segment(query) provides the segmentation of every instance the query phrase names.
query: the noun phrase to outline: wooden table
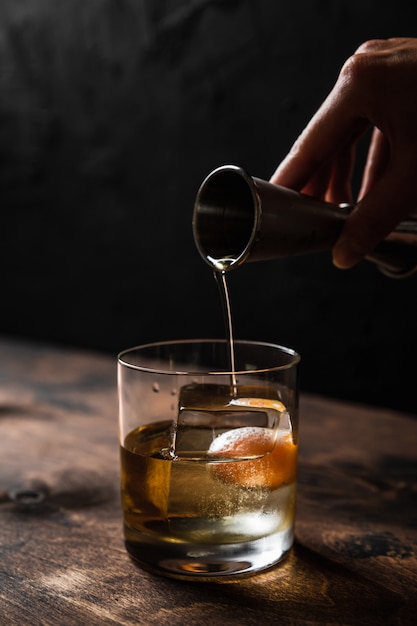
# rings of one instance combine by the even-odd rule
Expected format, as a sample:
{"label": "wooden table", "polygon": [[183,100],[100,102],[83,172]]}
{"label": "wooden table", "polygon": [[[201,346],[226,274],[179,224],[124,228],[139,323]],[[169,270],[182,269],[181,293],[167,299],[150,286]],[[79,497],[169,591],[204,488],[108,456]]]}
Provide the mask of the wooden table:
{"label": "wooden table", "polygon": [[5,339],[0,339],[0,625],[75,625],[141,625],[198,626],[206,624],[250,625],[265,624],[302,625],[415,625],[417,621],[417,417],[309,396],[301,397],[301,442],[296,545],[286,562],[270,572],[227,585],[174,581],[143,572],[128,558],[123,545],[118,485],[116,360],[107,356]]}

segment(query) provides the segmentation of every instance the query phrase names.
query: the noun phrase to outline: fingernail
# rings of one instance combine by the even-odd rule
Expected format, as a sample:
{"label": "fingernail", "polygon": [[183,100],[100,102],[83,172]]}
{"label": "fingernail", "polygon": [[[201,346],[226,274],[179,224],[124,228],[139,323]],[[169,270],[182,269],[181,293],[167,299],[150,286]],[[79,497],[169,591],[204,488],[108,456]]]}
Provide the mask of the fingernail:
{"label": "fingernail", "polygon": [[363,255],[356,250],[346,245],[341,245],[337,244],[333,250],[333,264],[339,269],[348,269],[352,267],[362,260]]}

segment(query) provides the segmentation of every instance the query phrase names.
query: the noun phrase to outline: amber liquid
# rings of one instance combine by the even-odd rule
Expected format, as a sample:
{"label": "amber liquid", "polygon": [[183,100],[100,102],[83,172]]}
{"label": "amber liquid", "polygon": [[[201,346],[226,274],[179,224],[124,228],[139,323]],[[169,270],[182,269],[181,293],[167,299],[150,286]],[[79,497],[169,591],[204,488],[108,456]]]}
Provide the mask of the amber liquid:
{"label": "amber liquid", "polygon": [[[247,570],[260,569],[280,559],[291,545],[295,502],[296,448],[293,441],[290,418],[271,387],[240,387],[237,395],[231,386],[217,386],[211,389],[191,385],[180,394],[187,406],[180,411],[177,425],[170,421],[162,421],[141,427],[128,434],[121,449],[122,498],[124,513],[126,545],[131,554],[145,565],[159,569],[161,561],[175,563],[175,574],[202,575],[202,566],[206,575],[219,575],[219,566],[223,573],[233,573],[237,561],[242,568],[242,555],[250,553],[252,558],[245,561]],[[214,549],[217,556],[211,566],[199,564],[196,573],[196,554],[210,554]]]}

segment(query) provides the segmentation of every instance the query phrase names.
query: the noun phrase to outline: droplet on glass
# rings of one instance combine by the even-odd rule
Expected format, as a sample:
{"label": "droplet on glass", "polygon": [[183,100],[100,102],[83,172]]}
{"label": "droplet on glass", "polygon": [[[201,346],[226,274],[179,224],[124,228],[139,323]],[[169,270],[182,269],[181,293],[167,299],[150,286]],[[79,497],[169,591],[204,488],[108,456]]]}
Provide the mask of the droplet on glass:
{"label": "droplet on glass", "polygon": [[152,388],[155,393],[158,393],[160,391],[159,384],[156,382],[155,381],[152,385]]}

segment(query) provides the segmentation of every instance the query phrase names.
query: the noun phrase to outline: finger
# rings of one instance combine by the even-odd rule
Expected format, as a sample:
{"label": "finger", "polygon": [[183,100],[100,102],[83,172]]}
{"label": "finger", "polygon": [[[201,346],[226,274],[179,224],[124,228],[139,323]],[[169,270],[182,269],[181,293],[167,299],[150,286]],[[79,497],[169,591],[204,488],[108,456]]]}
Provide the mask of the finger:
{"label": "finger", "polygon": [[417,188],[409,185],[402,187],[397,183],[402,178],[396,168],[391,167],[358,204],[347,220],[340,236],[333,249],[333,261],[336,266],[343,269],[351,267],[360,261],[375,248],[377,244],[393,231],[400,221],[410,214],[417,197]]}
{"label": "finger", "polygon": [[337,204],[347,202],[352,203],[353,196],[351,183],[355,160],[356,146],[356,140],[353,143],[345,148],[338,151],[331,161],[324,162],[314,173],[305,185],[299,190],[308,195],[330,202]]}
{"label": "finger", "polygon": [[270,182],[297,190],[302,190],[321,168],[327,163],[331,162],[344,146],[351,145],[364,131],[369,123],[360,115],[355,113],[355,108],[352,104],[349,94],[342,98],[339,92],[343,87],[336,86],[297,140],[286,157],[279,165],[270,179]]}
{"label": "finger", "polygon": [[326,195],[331,175],[332,165],[330,162],[326,162],[318,169],[303,188],[301,189],[302,193],[312,196],[319,199],[325,200]]}
{"label": "finger", "polygon": [[325,201],[338,204],[344,202],[352,202],[351,184],[350,186],[352,168],[352,153],[354,156],[354,147],[347,151],[341,150],[332,161],[324,163],[315,173],[301,191],[306,194]]}
{"label": "finger", "polygon": [[329,202],[336,204],[345,203],[352,203],[353,199],[352,184],[352,177],[354,168],[356,149],[356,141],[344,149],[339,151],[333,161],[333,165],[325,199]]}
{"label": "finger", "polygon": [[385,137],[379,129],[374,128],[368,152],[366,163],[364,170],[361,186],[358,197],[359,201],[370,191],[382,174],[388,165],[390,152],[389,144]]}

